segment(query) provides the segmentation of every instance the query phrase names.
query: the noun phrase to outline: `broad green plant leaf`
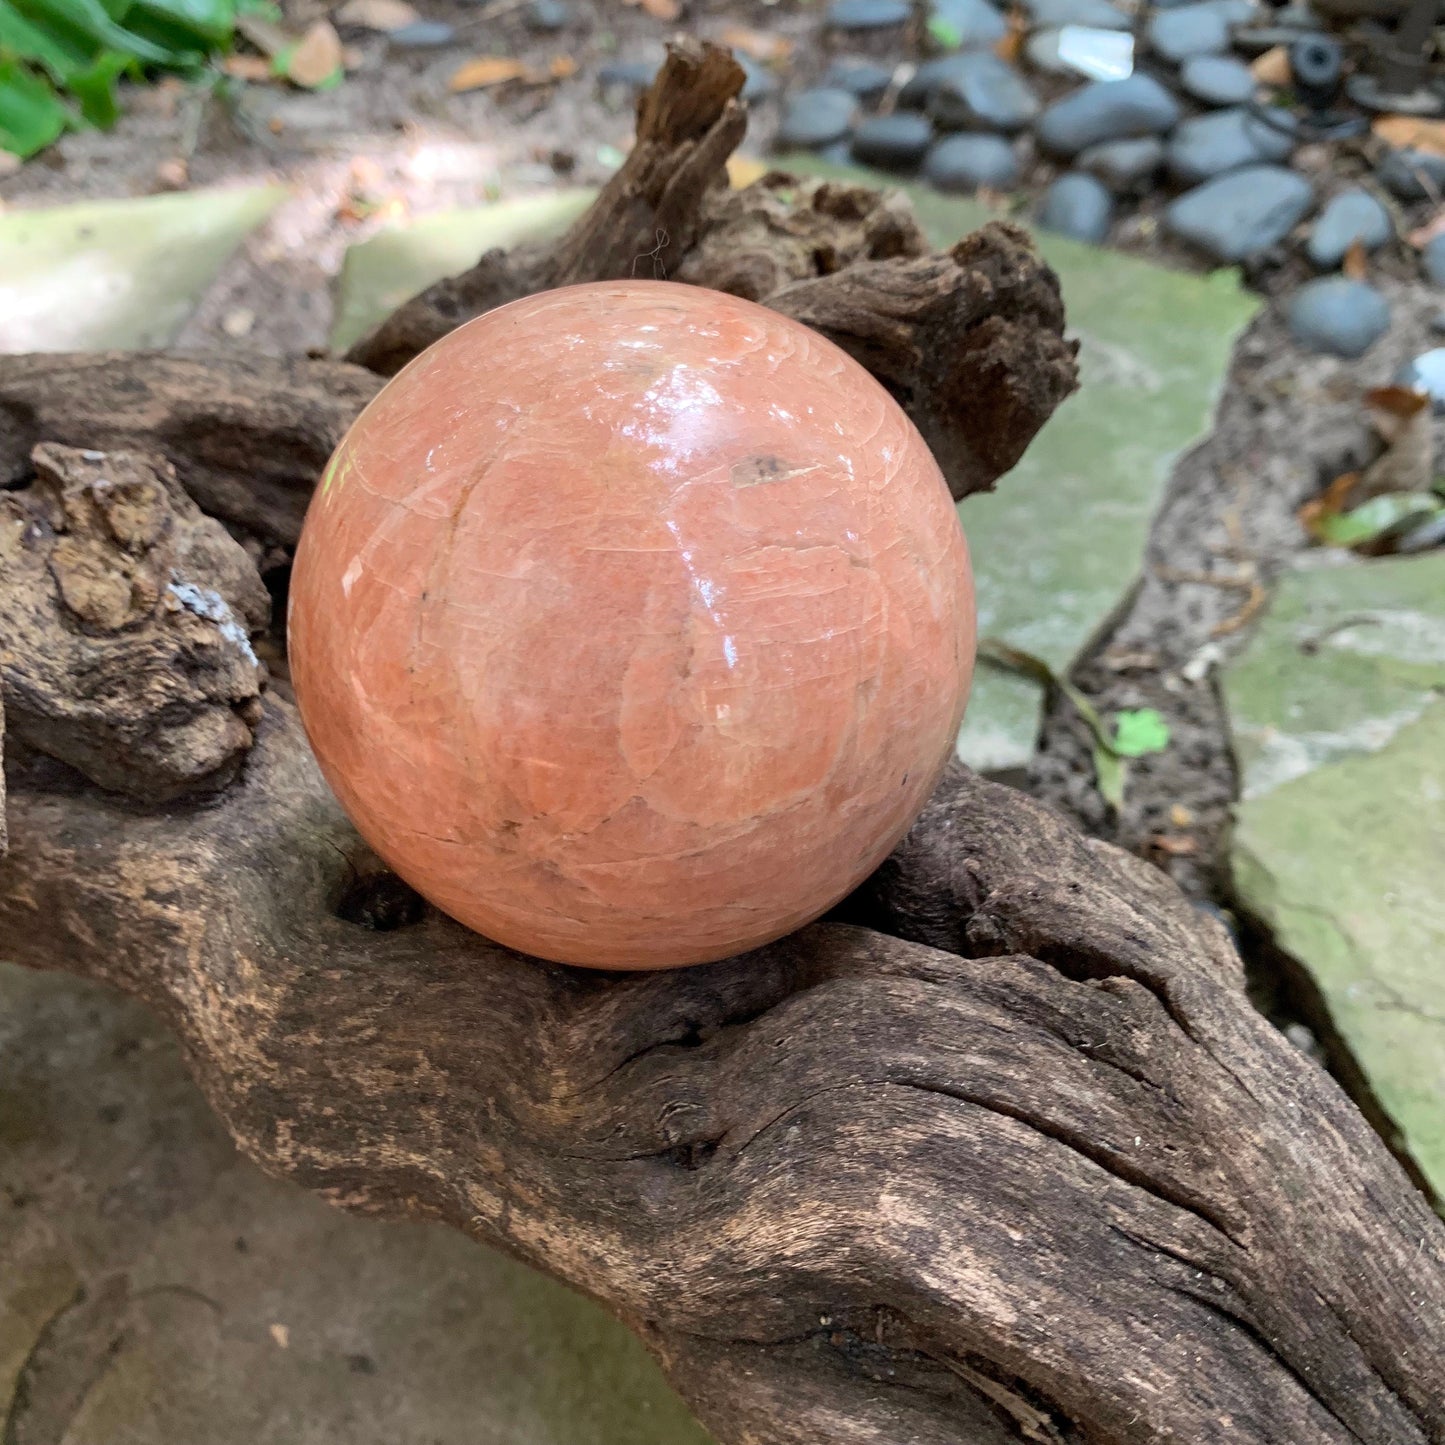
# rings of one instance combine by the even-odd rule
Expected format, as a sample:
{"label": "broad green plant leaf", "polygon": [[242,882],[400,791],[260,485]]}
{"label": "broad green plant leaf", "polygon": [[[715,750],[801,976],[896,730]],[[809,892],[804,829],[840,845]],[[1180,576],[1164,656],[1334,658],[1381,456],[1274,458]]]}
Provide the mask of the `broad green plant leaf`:
{"label": "broad green plant leaf", "polygon": [[53,142],[71,123],[71,114],[58,99],[47,82],[14,60],[0,61],[0,147],[23,158],[29,157]]}

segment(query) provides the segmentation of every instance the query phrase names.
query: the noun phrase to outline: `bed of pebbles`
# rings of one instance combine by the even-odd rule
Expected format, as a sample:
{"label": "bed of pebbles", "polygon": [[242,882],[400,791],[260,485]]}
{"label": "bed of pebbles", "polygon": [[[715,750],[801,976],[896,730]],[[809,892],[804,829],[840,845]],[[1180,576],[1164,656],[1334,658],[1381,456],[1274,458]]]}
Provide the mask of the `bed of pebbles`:
{"label": "bed of pebbles", "polygon": [[1025,0],[1010,14],[986,0],[934,0],[925,27],[908,0],[833,0],[823,21],[830,61],[812,85],[794,86],[782,100],[776,145],[920,177],[944,191],[993,193],[1025,210],[1042,226],[1086,242],[1137,246],[1143,239],[1183,250],[1203,264],[1238,265],[1267,292],[1291,291],[1290,326],[1301,345],[1346,356],[1361,355],[1389,325],[1389,303],[1361,270],[1404,276],[1417,272],[1445,287],[1445,231],[1417,248],[1406,241],[1441,212],[1445,156],[1389,146],[1370,130],[1372,118],[1342,97],[1351,55],[1311,11],[1295,3],[1276,9],[1247,0],[1158,0],[1138,8],[1108,0]]}

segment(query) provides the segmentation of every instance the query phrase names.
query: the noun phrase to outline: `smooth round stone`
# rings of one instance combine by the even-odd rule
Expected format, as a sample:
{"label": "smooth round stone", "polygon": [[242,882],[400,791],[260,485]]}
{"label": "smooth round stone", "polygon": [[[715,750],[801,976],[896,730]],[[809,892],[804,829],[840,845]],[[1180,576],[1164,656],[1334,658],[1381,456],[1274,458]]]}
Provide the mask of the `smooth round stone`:
{"label": "smooth round stone", "polygon": [[913,74],[901,88],[898,97],[900,106],[910,109],[926,109],[935,91],[943,84],[959,76],[968,74],[972,57],[970,53],[959,52],[933,58],[918,65]]}
{"label": "smooth round stone", "polygon": [[880,864],[925,803],[952,751],[973,662],[974,608],[966,544],[938,463],[899,405],[861,366],[815,331],[758,305],[706,289],[662,282],[612,282],[548,291],[491,311],[450,333],[385,386],[343,439],[314,496],[295,560],[290,596],[291,668],[302,716],[322,771],[362,836],[403,880],[458,921],[516,950],[566,962],[625,969],[675,966],[735,955],[802,926],[844,896]]}
{"label": "smooth round stone", "polygon": [[892,71],[887,67],[866,60],[850,59],[839,59],[832,63],[822,78],[821,87],[846,91],[864,100],[874,100],[887,89],[892,79]]}
{"label": "smooth round stone", "polygon": [[965,50],[992,47],[1008,33],[1007,20],[988,0],[934,0],[931,9],[931,18],[947,27],[956,37],[957,48]]}
{"label": "smooth round stone", "polygon": [[1000,136],[985,134],[957,134],[942,138],[929,149],[923,167],[923,175],[939,190],[954,193],[968,193],[981,188],[1004,190],[1016,185],[1020,175],[1020,165],[1012,145]]}
{"label": "smooth round stone", "polygon": [[1243,261],[1279,243],[1308,212],[1315,196],[1310,182],[1295,172],[1276,165],[1255,165],[1217,177],[1177,197],[1164,211],[1165,227],[1175,236],[1203,250],[1215,260],[1227,264]]}
{"label": "smooth round stone", "polygon": [[1397,552],[1407,554],[1430,550],[1445,545],[1445,512],[1440,512],[1420,523],[1401,536],[1394,547]]}
{"label": "smooth round stone", "polygon": [[911,7],[907,0],[834,0],[827,10],[827,23],[834,28],[847,31],[863,31],[903,25],[910,17]]}
{"label": "smooth round stone", "polygon": [[868,118],[857,126],[852,139],[852,155],[858,162],[888,169],[910,169],[921,160],[933,140],[933,125],[926,116],[908,112],[898,112],[893,114]]}
{"label": "smooth round stone", "polygon": [[1390,151],[1376,168],[1376,175],[1399,199],[1410,202],[1426,199],[1429,193],[1421,178],[1422,176],[1438,190],[1445,189],[1445,157],[1421,150],[1405,149]]}
{"label": "smooth round stone", "polygon": [[1426,278],[1433,284],[1440,287],[1445,287],[1445,233],[1430,239],[1421,251],[1421,265]]}
{"label": "smooth round stone", "polygon": [[1229,47],[1229,29],[1225,18],[1213,4],[1199,3],[1154,13],[1147,27],[1148,42],[1156,54],[1176,64],[1195,56],[1223,53]]}
{"label": "smooth round stone", "polygon": [[525,24],[532,30],[545,33],[559,31],[571,24],[574,17],[571,6],[563,0],[531,0],[524,13]]}
{"label": "smooth round stone", "polygon": [[1026,8],[1036,28],[1057,29],[1070,25],[1094,28],[1126,30],[1131,28],[1131,19],[1127,14],[1106,0],[1026,0]]}
{"label": "smooth round stone", "polygon": [[1012,134],[1031,124],[1040,113],[1041,105],[1033,89],[1014,69],[992,53],[984,51],[960,56],[967,66],[961,65],[956,73],[942,81],[933,91],[928,106],[929,113],[940,128],[947,130],[986,130]]}
{"label": "smooth round stone", "polygon": [[1244,104],[1254,97],[1257,84],[1248,66],[1232,57],[1217,55],[1203,55],[1188,59],[1180,70],[1180,87],[1187,95],[1203,104],[1211,106],[1231,106]]}
{"label": "smooth round stone", "polygon": [[1430,397],[1436,414],[1445,413],[1445,348],[1435,348],[1418,355],[1400,369],[1395,378],[1396,384],[1423,392]]}
{"label": "smooth round stone", "polygon": [[1069,156],[1104,141],[1160,134],[1172,128],[1180,118],[1180,105],[1165,87],[1148,75],[1137,73],[1123,80],[1092,82],[1057,101],[1043,112],[1035,132],[1042,147],[1055,154]]}
{"label": "smooth round stone", "polygon": [[1291,333],[1297,342],[1311,350],[1353,359],[1363,355],[1389,327],[1390,313],[1388,303],[1377,289],[1365,282],[1339,277],[1327,277],[1308,282],[1298,290],[1290,300],[1287,315]]}
{"label": "smooth round stone", "polygon": [[1077,157],[1076,164],[1079,169],[1094,175],[1114,192],[1127,193],[1145,188],[1161,168],[1165,154],[1165,144],[1155,136],[1107,142],[1089,148]]}
{"label": "smooth round stone", "polygon": [[1073,172],[1056,179],[1045,192],[1038,216],[1039,227],[1091,244],[1099,244],[1106,238],[1113,215],[1113,199],[1108,189],[1094,176],[1077,172]]}
{"label": "smooth round stone", "polygon": [[1388,212],[1376,198],[1364,190],[1356,188],[1337,194],[1326,205],[1312,228],[1306,248],[1309,259],[1319,269],[1330,269],[1340,265],[1351,245],[1357,241],[1368,251],[1373,251],[1390,239],[1394,228]]}
{"label": "smooth round stone", "polygon": [[445,47],[455,43],[457,32],[453,26],[445,22],[422,20],[417,20],[387,32],[386,38],[389,44],[407,49],[424,49]]}
{"label": "smooth round stone", "polygon": [[735,52],[734,57],[744,72],[745,78],[744,86],[740,94],[743,101],[750,101],[766,99],[776,94],[779,88],[779,80],[773,72],[750,57],[739,52]]}
{"label": "smooth round stone", "polygon": [[603,87],[612,87],[642,90],[651,85],[660,68],[661,62],[656,60],[623,60],[609,62],[600,67],[597,74],[598,83]]}
{"label": "smooth round stone", "polygon": [[777,141],[780,146],[807,149],[818,149],[847,137],[859,112],[859,103],[856,95],[844,89],[818,88],[801,92],[791,98],[783,114],[777,134]]}
{"label": "smooth round stone", "polygon": [[1295,147],[1294,136],[1276,128],[1242,107],[1210,112],[1181,122],[1170,137],[1167,149],[1168,170],[1174,179],[1185,184],[1195,184],[1241,167],[1286,159]]}

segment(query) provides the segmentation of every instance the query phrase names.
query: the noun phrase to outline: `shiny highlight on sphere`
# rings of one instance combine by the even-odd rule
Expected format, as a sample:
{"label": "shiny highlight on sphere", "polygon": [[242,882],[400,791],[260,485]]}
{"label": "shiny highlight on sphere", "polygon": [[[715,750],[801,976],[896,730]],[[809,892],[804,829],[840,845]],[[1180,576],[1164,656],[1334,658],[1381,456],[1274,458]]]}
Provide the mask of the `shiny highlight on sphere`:
{"label": "shiny highlight on sphere", "polygon": [[394,378],[364,411],[333,457],[306,519],[289,593],[292,676],[304,722],[324,774],[359,831],[389,866],[444,912],[503,945],[551,960],[604,968],[662,968],[723,958],[770,941],[818,917],[880,864],[924,805],[953,746],[973,670],[974,602],[966,544],[938,465],[902,409],[864,369],[821,335],[758,305],[710,291],[656,281],[566,287],[493,310],[445,337]]}

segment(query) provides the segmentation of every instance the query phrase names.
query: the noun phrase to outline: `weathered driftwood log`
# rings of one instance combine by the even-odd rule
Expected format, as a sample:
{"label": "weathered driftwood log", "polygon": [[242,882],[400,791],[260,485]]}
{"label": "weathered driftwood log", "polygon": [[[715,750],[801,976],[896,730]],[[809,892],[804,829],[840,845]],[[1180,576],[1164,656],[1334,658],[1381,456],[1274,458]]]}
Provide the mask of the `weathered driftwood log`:
{"label": "weathered driftwood log", "polygon": [[[637,1330],[724,1445],[1001,1445],[1002,1441],[1417,1445],[1445,1441],[1445,1230],[1342,1092],[1250,1009],[1228,940],[1145,864],[1085,838],[1029,799],[956,770],[887,866],[832,920],[741,959],[663,976],[592,976],[511,955],[437,915],[379,867],[337,809],[284,700],[257,705],[226,629],[258,625],[261,598],[247,559],[190,509],[169,474],[241,536],[285,548],[330,446],[377,380],[342,364],[115,357],[0,361],[0,454],[9,488],[0,576],[0,691],[10,718],[10,853],[0,864],[0,954],[105,980],[152,1003],[184,1037],[197,1077],[247,1154],[350,1209],[447,1220],[591,1293]],[[742,255],[768,300],[841,338],[910,404],[969,491],[1018,454],[1073,378],[1054,287],[1017,233],[995,228],[940,259],[915,256],[907,214],[858,192],[762,186],[741,202],[702,182],[735,129],[728,97],[712,120],[677,104],[691,148],[659,144],[646,176],[602,200],[642,232],[663,213],[689,241],[673,275],[746,229],[775,239]],[[203,716],[237,746],[162,768],[164,726]],[[786,257],[819,251],[830,234],[843,270],[798,278]],[[166,610],[170,587],[218,597],[230,613]],[[126,649],[149,686],[127,686]],[[689,227],[689,204],[723,220]],[[40,446],[98,447],[101,459]]]}
{"label": "weathered driftwood log", "polygon": [[446,1220],[547,1270],[607,1304],[645,1338],[722,1442],[1160,1441],[1400,1445],[1445,1440],[1445,1230],[1337,1086],[1252,1011],[1224,935],[1145,865],[1083,837],[1024,796],[956,772],[859,908],[891,931],[824,923],[739,960],[679,973],[628,978],[587,975],[510,955],[377,882],[375,867],[327,793],[290,711],[271,703],[243,776],[217,804],[179,802],[149,813],[31,769],[11,795],[11,853],[0,868],[0,938],[10,959],[102,978],[149,1000],[181,1034],[206,1093],[248,1155],[351,1209]]}

